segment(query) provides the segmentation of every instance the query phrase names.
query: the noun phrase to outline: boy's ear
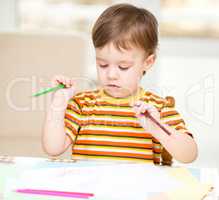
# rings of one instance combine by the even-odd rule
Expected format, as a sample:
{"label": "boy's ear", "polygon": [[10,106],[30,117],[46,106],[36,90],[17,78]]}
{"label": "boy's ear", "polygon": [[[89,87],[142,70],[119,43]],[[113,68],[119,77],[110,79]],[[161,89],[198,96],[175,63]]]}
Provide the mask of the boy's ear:
{"label": "boy's ear", "polygon": [[151,68],[154,63],[156,58],[155,54],[152,54],[150,55],[145,59],[144,64],[144,71],[146,71]]}

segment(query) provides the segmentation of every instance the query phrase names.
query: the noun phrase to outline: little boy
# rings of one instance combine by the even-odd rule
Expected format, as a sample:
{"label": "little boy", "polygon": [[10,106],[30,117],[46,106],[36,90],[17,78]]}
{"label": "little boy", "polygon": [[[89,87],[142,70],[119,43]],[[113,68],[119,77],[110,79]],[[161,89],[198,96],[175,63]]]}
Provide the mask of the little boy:
{"label": "little boy", "polygon": [[[175,103],[173,97],[162,98],[149,91],[146,91],[139,86],[140,81],[142,77],[152,66],[156,57],[156,50],[158,42],[158,37],[157,20],[149,11],[127,4],[118,4],[110,7],[101,14],[94,25],[92,32],[92,38],[96,53],[96,59],[98,79],[100,87],[93,91],[87,91],[75,94],[75,81],[62,76],[57,76],[52,79],[55,84],[62,83],[67,87],[54,93],[52,104],[47,113],[44,127],[42,140],[44,149],[49,155],[60,155],[72,144],[72,155],[74,159],[114,160],[118,161],[145,162],[157,164],[171,164],[172,157],[181,162],[188,163],[196,159],[197,155],[197,146],[191,134],[187,129],[183,120],[179,114],[175,109]],[[145,115],[145,110],[162,125],[170,134],[169,136],[164,130]]]}

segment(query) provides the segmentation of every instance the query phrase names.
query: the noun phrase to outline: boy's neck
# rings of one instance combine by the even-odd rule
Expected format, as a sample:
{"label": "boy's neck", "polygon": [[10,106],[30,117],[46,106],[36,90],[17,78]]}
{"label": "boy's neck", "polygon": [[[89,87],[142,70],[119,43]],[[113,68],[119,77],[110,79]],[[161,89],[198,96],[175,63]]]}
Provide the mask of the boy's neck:
{"label": "boy's neck", "polygon": [[104,99],[110,101],[110,100],[119,102],[123,103],[122,102],[131,104],[131,103],[136,101],[140,99],[141,99],[141,98],[144,94],[145,92],[143,88],[142,87],[138,87],[138,89],[132,94],[128,96],[124,97],[116,97],[112,96],[106,92],[103,88],[100,89],[101,95]]}

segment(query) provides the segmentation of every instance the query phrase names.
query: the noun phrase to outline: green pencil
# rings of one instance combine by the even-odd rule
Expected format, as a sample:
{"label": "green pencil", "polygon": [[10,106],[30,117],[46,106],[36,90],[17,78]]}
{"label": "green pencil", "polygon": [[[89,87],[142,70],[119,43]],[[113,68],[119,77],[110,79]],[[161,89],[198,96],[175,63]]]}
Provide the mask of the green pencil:
{"label": "green pencil", "polygon": [[55,87],[43,89],[36,93],[32,94],[32,97],[37,97],[41,95],[46,94],[50,92],[53,92],[59,89],[61,89],[65,87],[65,85],[61,84],[60,84]]}

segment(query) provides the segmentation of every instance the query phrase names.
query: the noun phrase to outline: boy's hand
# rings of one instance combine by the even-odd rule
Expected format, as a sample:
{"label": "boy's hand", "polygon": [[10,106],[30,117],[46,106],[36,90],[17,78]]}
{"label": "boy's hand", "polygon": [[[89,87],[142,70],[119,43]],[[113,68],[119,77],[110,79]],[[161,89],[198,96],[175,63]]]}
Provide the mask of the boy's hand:
{"label": "boy's hand", "polygon": [[139,100],[140,101],[135,102],[133,106],[133,109],[135,113],[137,118],[138,118],[141,125],[146,131],[152,133],[159,129],[160,128],[143,113],[148,112],[154,118],[158,121],[160,121],[160,114],[156,107],[152,105],[151,105]]}
{"label": "boy's hand", "polygon": [[62,105],[67,105],[68,100],[75,94],[76,90],[76,81],[67,77],[66,77],[62,75],[57,75],[52,78],[51,83],[53,87],[58,86],[56,85],[61,84],[65,85],[65,88],[57,90],[54,94],[53,97],[54,102],[57,98],[59,103],[60,101]]}

